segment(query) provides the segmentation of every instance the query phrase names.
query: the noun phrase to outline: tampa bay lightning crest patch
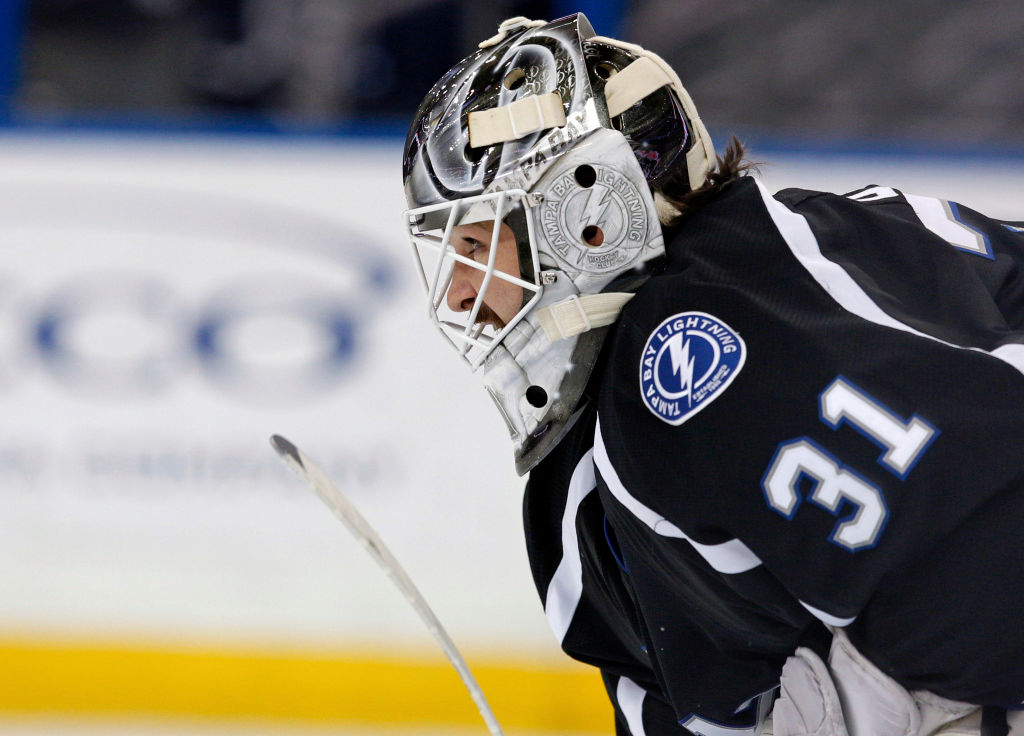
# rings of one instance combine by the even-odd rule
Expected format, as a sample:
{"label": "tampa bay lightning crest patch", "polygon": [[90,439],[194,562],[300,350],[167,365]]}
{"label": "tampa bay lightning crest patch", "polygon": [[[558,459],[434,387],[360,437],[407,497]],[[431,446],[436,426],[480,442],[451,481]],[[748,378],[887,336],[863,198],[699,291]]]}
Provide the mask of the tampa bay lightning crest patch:
{"label": "tampa bay lightning crest patch", "polygon": [[746,355],[745,344],[739,335],[720,319],[706,313],[693,311],[676,314],[666,319],[652,332],[644,347],[640,364],[640,388],[644,403],[655,416],[672,425],[679,425],[705,407],[726,389],[743,367]]}

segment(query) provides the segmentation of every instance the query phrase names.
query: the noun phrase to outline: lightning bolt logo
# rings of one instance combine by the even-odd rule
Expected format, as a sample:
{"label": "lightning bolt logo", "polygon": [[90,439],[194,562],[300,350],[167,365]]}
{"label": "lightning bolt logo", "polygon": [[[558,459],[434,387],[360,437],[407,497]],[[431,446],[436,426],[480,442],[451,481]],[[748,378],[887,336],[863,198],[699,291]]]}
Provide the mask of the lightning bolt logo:
{"label": "lightning bolt logo", "polygon": [[739,334],[727,324],[713,315],[698,311],[688,311],[672,315],[661,322],[651,333],[641,351],[639,365],[639,387],[642,400],[650,412],[669,425],[678,426],[706,407],[726,390],[743,367],[746,357],[746,346]]}
{"label": "lightning bolt logo", "polygon": [[695,358],[690,355],[690,341],[683,339],[683,335],[678,333],[670,338],[668,346],[673,374],[679,376],[681,389],[687,398],[689,404],[692,405],[692,386]]}
{"label": "lightning bolt logo", "polygon": [[605,212],[611,203],[611,190],[602,186],[595,185],[590,194],[581,219],[583,228],[593,225],[598,226],[603,222]]}

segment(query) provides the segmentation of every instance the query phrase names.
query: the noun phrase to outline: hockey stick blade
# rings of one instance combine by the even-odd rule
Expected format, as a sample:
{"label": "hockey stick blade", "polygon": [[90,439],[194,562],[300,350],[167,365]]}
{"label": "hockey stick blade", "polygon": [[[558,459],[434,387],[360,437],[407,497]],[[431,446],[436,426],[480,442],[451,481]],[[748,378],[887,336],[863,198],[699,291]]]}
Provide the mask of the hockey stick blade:
{"label": "hockey stick blade", "polygon": [[273,435],[270,440],[272,447],[285,463],[314,491],[364,547],[402,593],[435,638],[464,683],[492,736],[504,735],[481,689],[461,654],[433,611],[403,568],[376,532],[352,503],[311,459],[291,442],[280,435]]}

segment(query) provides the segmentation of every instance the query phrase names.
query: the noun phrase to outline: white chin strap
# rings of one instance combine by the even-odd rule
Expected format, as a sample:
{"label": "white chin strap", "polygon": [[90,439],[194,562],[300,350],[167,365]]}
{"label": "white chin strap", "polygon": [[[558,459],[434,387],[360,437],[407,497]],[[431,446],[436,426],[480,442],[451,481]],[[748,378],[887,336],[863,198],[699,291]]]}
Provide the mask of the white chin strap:
{"label": "white chin strap", "polygon": [[633,298],[634,294],[613,292],[571,297],[537,311],[537,318],[548,340],[552,343],[575,336],[592,329],[612,324],[628,301]]}

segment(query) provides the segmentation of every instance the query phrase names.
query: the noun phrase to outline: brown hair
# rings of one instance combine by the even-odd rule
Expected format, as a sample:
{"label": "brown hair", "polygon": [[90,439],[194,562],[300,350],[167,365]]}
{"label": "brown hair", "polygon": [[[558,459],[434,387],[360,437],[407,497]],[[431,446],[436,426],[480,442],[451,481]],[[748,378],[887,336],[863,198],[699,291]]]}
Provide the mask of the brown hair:
{"label": "brown hair", "polygon": [[678,224],[687,216],[691,214],[716,195],[729,184],[757,168],[760,163],[745,160],[746,150],[744,144],[733,134],[723,155],[717,156],[715,164],[708,173],[704,185],[691,191],[686,169],[664,180],[657,189],[669,204],[679,211],[674,215],[665,224],[670,226]]}

